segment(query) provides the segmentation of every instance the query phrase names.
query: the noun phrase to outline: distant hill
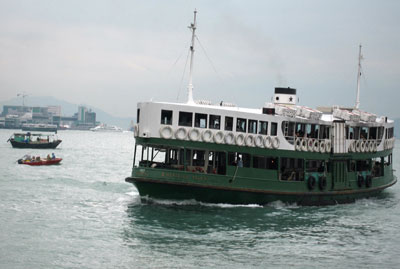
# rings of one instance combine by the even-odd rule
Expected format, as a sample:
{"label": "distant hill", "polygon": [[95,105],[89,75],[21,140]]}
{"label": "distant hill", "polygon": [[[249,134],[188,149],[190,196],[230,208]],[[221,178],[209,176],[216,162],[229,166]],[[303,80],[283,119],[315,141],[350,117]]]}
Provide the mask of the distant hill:
{"label": "distant hill", "polygon": [[[63,116],[72,116],[73,114],[78,112],[78,106],[80,105],[70,103],[63,100],[60,100],[50,96],[29,96],[29,100],[27,103],[28,106],[61,106],[61,112]],[[85,106],[95,112],[96,112],[96,120],[109,125],[115,125],[124,129],[128,129],[130,126],[130,122],[135,119],[133,118],[116,117],[98,108],[87,105],[83,105]],[[5,101],[0,101],[1,111],[2,111],[4,105],[22,105],[21,98],[15,98]]]}

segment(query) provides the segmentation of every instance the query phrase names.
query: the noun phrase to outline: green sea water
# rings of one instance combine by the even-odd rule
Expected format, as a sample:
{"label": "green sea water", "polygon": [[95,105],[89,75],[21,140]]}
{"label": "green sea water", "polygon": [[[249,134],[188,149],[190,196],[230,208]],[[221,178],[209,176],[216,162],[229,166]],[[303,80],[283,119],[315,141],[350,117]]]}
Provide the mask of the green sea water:
{"label": "green sea water", "polygon": [[[134,141],[132,133],[97,133],[81,131],[61,131],[58,135],[63,141],[57,150],[14,149],[6,141],[15,130],[0,130],[0,268],[291,268],[400,268],[400,184],[394,185],[377,198],[363,199],[351,204],[320,207],[305,207],[277,202],[264,206],[252,205],[206,204],[193,201],[170,201],[150,200],[142,203],[134,186],[123,181],[131,173]],[[53,152],[64,160],[60,166],[34,167],[16,164],[16,160],[26,154],[45,156]],[[398,146],[394,154],[394,167],[398,170],[400,166]]]}

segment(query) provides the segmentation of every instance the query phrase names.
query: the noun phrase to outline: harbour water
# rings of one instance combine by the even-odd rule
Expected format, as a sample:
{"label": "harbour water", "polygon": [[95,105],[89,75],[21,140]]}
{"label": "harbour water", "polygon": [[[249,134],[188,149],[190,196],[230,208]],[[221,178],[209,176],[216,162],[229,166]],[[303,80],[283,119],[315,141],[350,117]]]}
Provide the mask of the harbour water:
{"label": "harbour water", "polygon": [[[0,268],[289,268],[398,268],[400,261],[400,183],[388,189],[379,197],[360,200],[352,204],[321,207],[305,207],[277,202],[264,206],[253,205],[205,204],[194,201],[153,201],[141,202],[134,186],[123,181],[130,174],[132,166],[134,138],[132,133],[99,133],[80,131],[61,131],[58,135],[63,141],[58,149],[52,150],[14,149],[6,141],[15,130],[0,130]],[[26,154],[45,156],[52,152],[63,159],[61,166],[33,167],[17,164],[16,160]],[[394,156],[394,168],[400,172],[400,147],[396,145]]]}

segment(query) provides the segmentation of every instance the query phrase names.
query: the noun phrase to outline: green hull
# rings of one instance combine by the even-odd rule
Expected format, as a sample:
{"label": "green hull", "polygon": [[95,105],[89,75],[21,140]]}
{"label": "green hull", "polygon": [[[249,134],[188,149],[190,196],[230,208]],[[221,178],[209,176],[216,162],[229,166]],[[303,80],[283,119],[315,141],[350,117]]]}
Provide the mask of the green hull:
{"label": "green hull", "polygon": [[[185,164],[180,170],[176,167],[158,163],[152,160],[143,162],[133,168],[131,177],[126,178],[126,181],[135,185],[141,197],[178,200],[194,199],[201,202],[239,204],[267,204],[278,200],[287,203],[296,203],[302,205],[328,205],[353,202],[357,199],[365,198],[378,195],[382,190],[395,184],[397,180],[393,173],[392,164],[383,162],[384,156],[392,155],[390,151],[362,154],[351,154],[339,155],[304,152],[297,152],[281,150],[271,150],[212,144],[208,143],[196,143],[183,141],[179,146],[185,152],[191,148],[203,148],[222,152],[228,156],[229,152],[239,152],[247,153],[253,157],[262,155],[275,157],[279,160],[276,169],[258,169],[252,164],[248,167],[239,167],[230,165],[228,161],[223,161],[224,167],[222,174],[211,170],[192,171]],[[327,164],[322,171],[309,171],[304,167],[300,169],[303,176],[295,180],[283,180],[281,158],[296,158],[305,160],[322,160]],[[349,161],[377,158],[380,162],[381,174],[372,174],[372,165],[359,171],[349,169]],[[174,148],[178,146],[175,141],[167,141],[159,139],[138,139],[137,144],[152,147]],[[310,186],[309,181],[310,177],[316,181]],[[364,182],[358,181],[361,176]]]}
{"label": "green hull", "polygon": [[129,177],[126,181],[134,184],[138,190],[141,197],[150,197],[158,199],[187,200],[193,199],[197,201],[211,203],[248,204],[267,204],[276,201],[281,201],[285,203],[295,203],[301,205],[330,205],[353,202],[358,199],[372,197],[378,195],[382,190],[395,184],[397,180],[395,178],[390,184],[373,188],[365,189],[341,191],[331,191],[320,193],[305,192],[293,193],[268,191],[250,190],[236,190],[231,188],[203,186],[197,184],[164,182],[155,180]]}

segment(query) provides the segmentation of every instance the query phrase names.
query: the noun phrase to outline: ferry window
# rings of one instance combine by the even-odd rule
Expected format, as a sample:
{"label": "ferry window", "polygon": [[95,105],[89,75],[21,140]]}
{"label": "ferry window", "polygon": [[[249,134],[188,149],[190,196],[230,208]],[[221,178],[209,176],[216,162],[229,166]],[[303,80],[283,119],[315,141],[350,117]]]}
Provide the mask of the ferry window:
{"label": "ferry window", "polygon": [[195,113],[195,127],[206,128],[207,128],[207,114],[205,114]]}
{"label": "ferry window", "polygon": [[192,127],[193,113],[187,112],[179,112],[179,126],[185,126]]}
{"label": "ferry window", "polygon": [[320,125],[320,133],[319,138],[322,139],[329,139],[330,135],[330,127],[326,125]]}
{"label": "ferry window", "polygon": [[384,131],[384,127],[378,127],[378,138],[380,141],[383,137]]}
{"label": "ferry window", "polygon": [[172,125],[172,118],[173,112],[169,110],[161,110],[161,124],[170,125]]}
{"label": "ferry window", "polygon": [[368,129],[370,128],[366,127],[362,127],[361,130],[360,138],[363,139],[368,139],[368,132],[369,130]]}
{"label": "ferry window", "polygon": [[370,160],[357,160],[356,163],[356,171],[366,171],[370,170]]}
{"label": "ferry window", "polygon": [[248,133],[251,133],[256,134],[257,132],[257,121],[255,120],[249,120],[248,131]]}
{"label": "ferry window", "polygon": [[325,171],[325,161],[323,160],[307,160],[306,163],[306,172],[317,172],[321,173]]}
{"label": "ferry window", "polygon": [[140,119],[140,109],[137,109],[137,123],[139,123]]}
{"label": "ferry window", "polygon": [[199,150],[193,150],[192,159],[193,160],[192,162],[193,166],[204,166],[205,164],[205,151]]}
{"label": "ferry window", "polygon": [[369,132],[369,139],[377,139],[377,127],[370,127]]}
{"label": "ferry window", "polygon": [[278,125],[277,127],[278,124],[275,122],[271,122],[271,136],[276,136],[277,134]]}
{"label": "ferry window", "polygon": [[236,131],[239,132],[246,132],[246,128],[247,120],[242,118],[237,118]]}
{"label": "ferry window", "polygon": [[304,160],[302,159],[288,158],[281,158],[280,162],[281,162],[280,168],[281,172],[280,176],[281,180],[296,181],[304,181]]}
{"label": "ferry window", "polygon": [[384,165],[389,166],[391,164],[392,160],[392,155],[391,154],[389,155],[384,157]]}
{"label": "ferry window", "polygon": [[377,157],[377,158],[372,159],[372,169],[371,173],[372,177],[378,177],[383,176],[382,162],[382,158],[381,157]]}
{"label": "ferry window", "polygon": [[250,154],[234,152],[229,152],[228,155],[228,164],[232,166],[247,167],[247,168],[250,167],[251,159],[251,158]]}
{"label": "ferry window", "polygon": [[318,138],[319,128],[319,126],[315,124],[307,124],[306,128],[307,132],[307,137],[310,138]]}
{"label": "ferry window", "polygon": [[227,131],[232,131],[233,129],[233,118],[231,117],[225,117],[225,128],[223,128]]}
{"label": "ferry window", "polygon": [[278,168],[278,163],[277,158],[269,157],[267,159],[267,169],[277,170]]}
{"label": "ferry window", "polygon": [[354,138],[352,138],[357,140],[360,139],[360,127],[356,127],[352,128],[354,129]]}
{"label": "ferry window", "polygon": [[354,127],[350,126],[349,127],[348,139],[354,139]]}
{"label": "ferry window", "polygon": [[259,134],[267,135],[268,129],[268,122],[264,121],[259,121]]}
{"label": "ferry window", "polygon": [[392,127],[387,129],[388,135],[387,139],[388,138],[393,138],[394,134],[394,128]]}
{"label": "ferry window", "polygon": [[305,135],[306,125],[302,123],[296,123],[295,132],[296,132],[296,136],[299,137],[304,137]]}
{"label": "ferry window", "polygon": [[355,170],[356,165],[355,160],[348,160],[347,166],[348,170],[348,172],[354,172]]}
{"label": "ferry window", "polygon": [[289,143],[293,143],[294,141],[294,135],[295,127],[295,123],[293,122],[284,121],[283,123],[282,121],[282,131],[286,139],[287,139]]}
{"label": "ferry window", "polygon": [[262,156],[253,156],[253,166],[254,168],[265,169],[276,169],[276,163],[277,163],[275,158],[270,158]]}
{"label": "ferry window", "polygon": [[219,130],[220,128],[221,116],[215,115],[210,115],[209,118],[209,128],[212,129],[217,129]]}

